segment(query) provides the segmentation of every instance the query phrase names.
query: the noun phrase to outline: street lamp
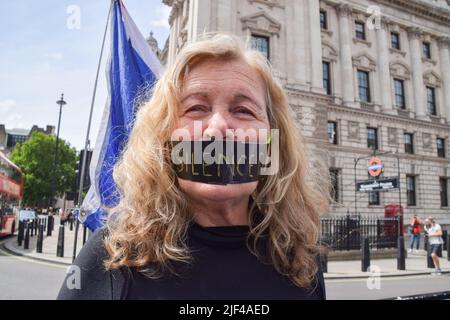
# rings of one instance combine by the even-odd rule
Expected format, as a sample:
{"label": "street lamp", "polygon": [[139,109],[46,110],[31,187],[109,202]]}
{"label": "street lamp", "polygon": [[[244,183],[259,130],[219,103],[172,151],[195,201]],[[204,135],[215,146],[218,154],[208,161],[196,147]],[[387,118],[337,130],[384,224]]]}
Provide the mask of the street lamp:
{"label": "street lamp", "polygon": [[61,94],[61,99],[56,102],[59,106],[59,117],[57,131],[56,141],[55,145],[54,158],[52,174],[52,183],[51,190],[50,203],[53,207],[53,200],[55,192],[56,182],[56,172],[58,157],[58,149],[59,139],[60,127],[62,111],[62,107],[67,104],[64,100],[64,94]]}

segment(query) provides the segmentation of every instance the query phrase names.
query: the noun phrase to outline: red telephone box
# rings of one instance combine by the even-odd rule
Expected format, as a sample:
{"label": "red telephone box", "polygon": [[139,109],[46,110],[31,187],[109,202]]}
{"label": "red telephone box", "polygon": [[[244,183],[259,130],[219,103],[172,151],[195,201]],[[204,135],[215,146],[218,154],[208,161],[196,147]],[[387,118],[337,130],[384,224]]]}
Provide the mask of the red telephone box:
{"label": "red telephone box", "polygon": [[[402,207],[398,204],[389,204],[385,206],[385,218],[395,218],[400,217],[400,232],[401,236],[404,236],[404,222],[403,220],[404,216],[403,207]],[[390,235],[395,236],[396,225],[397,221],[392,221],[391,223],[391,227],[386,230]]]}

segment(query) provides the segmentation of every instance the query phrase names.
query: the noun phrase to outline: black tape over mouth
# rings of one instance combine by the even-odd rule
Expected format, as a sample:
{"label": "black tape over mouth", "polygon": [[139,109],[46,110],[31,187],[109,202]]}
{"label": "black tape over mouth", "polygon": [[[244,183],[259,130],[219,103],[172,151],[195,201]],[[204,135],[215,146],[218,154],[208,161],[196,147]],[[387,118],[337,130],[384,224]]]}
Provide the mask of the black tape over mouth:
{"label": "black tape over mouth", "polygon": [[[172,153],[172,165],[175,172],[179,178],[191,181],[217,185],[238,184],[259,181],[261,174],[261,169],[267,166],[264,162],[270,145],[266,143],[261,144],[257,143],[225,140],[221,141],[170,141],[171,150],[177,150],[174,155],[178,158],[175,164]],[[215,160],[212,164],[211,157]],[[210,158],[206,162],[208,155]],[[183,152],[178,152],[182,149]]]}

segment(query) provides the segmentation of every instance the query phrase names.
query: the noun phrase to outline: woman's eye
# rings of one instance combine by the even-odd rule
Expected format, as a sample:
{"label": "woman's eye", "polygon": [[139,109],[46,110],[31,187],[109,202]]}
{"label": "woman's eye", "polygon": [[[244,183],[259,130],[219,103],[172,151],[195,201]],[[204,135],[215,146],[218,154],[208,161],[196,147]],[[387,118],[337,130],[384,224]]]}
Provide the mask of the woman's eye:
{"label": "woman's eye", "polygon": [[200,105],[196,105],[191,107],[186,110],[186,113],[195,112],[202,111],[200,112],[206,111],[206,107]]}
{"label": "woman's eye", "polygon": [[241,114],[243,114],[252,116],[254,115],[253,112],[246,108],[245,108],[241,107],[243,108],[238,108],[234,111]]}

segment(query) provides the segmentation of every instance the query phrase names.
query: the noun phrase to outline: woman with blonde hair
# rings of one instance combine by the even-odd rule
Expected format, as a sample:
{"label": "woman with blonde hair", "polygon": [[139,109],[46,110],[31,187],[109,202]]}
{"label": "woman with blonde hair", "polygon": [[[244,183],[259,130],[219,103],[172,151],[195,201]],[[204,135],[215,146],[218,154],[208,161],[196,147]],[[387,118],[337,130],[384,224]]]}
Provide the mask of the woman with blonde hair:
{"label": "woman with blonde hair", "polygon": [[106,227],[96,232],[82,249],[75,262],[81,271],[81,287],[70,291],[64,283],[58,299],[325,299],[325,288],[319,261],[319,216],[328,209],[328,180],[310,164],[306,155],[306,145],[296,124],[285,94],[273,75],[269,62],[257,51],[250,50],[242,40],[235,36],[220,34],[185,46],[154,87],[151,99],[140,107],[127,145],[114,169],[114,179],[120,194],[120,204],[112,210]]}

